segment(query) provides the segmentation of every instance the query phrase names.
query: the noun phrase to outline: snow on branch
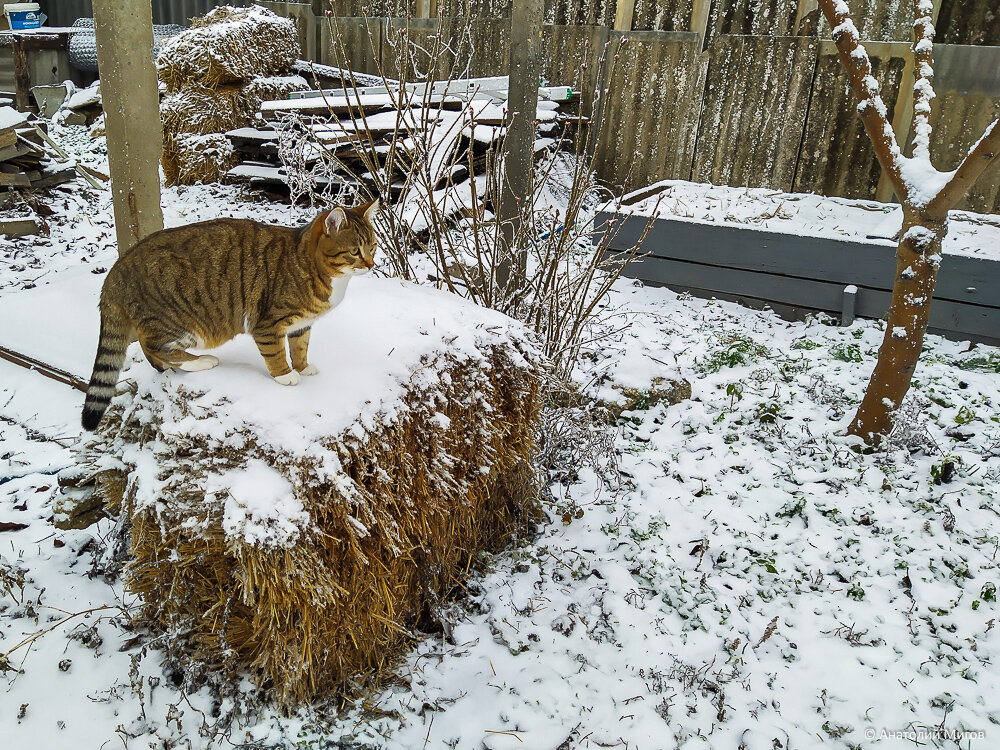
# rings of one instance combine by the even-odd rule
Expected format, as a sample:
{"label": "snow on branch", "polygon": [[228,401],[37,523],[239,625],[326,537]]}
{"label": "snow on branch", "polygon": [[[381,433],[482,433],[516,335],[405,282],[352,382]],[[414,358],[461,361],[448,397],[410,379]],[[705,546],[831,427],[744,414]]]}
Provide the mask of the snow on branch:
{"label": "snow on branch", "polygon": [[819,0],[819,4],[832,29],[832,36],[838,50],[839,57],[847,73],[850,84],[859,100],[858,111],[863,124],[874,146],[879,163],[890,178],[899,196],[907,196],[907,187],[902,175],[901,167],[903,156],[888,118],[888,110],[880,95],[878,83],[873,76],[870,60],[864,46],[860,44],[860,35],[850,15],[850,10],[845,0]]}
{"label": "snow on branch", "polygon": [[914,0],[914,73],[913,122],[913,158],[930,160],[930,145],[931,127],[930,123],[931,101],[935,96],[932,82],[934,74],[933,67],[933,42],[935,31],[933,23],[933,0]]}

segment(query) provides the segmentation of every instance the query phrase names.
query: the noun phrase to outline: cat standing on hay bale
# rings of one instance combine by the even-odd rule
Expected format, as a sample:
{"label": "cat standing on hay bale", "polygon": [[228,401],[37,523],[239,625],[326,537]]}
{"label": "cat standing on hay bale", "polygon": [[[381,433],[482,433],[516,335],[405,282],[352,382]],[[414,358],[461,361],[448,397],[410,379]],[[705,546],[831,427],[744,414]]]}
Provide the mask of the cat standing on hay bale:
{"label": "cat standing on hay bale", "polygon": [[[101,289],[101,336],[83,410],[82,424],[87,431],[96,429],[113,396],[129,343],[138,340],[148,361],[160,372],[169,368],[190,371],[209,369],[219,364],[216,356],[189,354],[186,347],[217,347],[241,333],[251,333],[273,379],[283,385],[296,385],[302,375],[316,375],[317,369],[306,361],[312,323],[342,301],[352,274],[369,271],[374,265],[375,236],[371,221],[379,206],[378,199],[353,209],[335,208],[300,228],[265,225],[246,219],[218,219],[156,232],[140,242],[112,266]],[[290,367],[285,352],[286,339],[292,360]]]}

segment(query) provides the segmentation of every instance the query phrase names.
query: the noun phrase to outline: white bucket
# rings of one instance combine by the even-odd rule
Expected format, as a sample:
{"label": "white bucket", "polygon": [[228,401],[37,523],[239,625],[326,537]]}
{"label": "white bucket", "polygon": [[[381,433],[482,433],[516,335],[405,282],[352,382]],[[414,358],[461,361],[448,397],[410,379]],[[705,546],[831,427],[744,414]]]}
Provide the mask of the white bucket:
{"label": "white bucket", "polygon": [[13,30],[39,28],[43,19],[38,3],[15,3],[4,5],[4,13],[7,18],[9,27]]}

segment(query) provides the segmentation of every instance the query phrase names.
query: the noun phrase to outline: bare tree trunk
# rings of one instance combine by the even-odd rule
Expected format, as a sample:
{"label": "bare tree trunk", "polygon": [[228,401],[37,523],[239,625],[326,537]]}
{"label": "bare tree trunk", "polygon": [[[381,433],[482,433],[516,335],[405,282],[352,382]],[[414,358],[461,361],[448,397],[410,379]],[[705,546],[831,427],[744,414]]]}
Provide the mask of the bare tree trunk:
{"label": "bare tree trunk", "polygon": [[896,252],[897,268],[885,334],[876,365],[864,397],[850,428],[851,434],[859,435],[871,444],[892,429],[892,412],[898,409],[909,388],[920,354],[928,323],[930,308],[942,251],[942,244],[947,231],[947,221],[935,221],[915,214],[912,208],[904,206],[903,235]]}
{"label": "bare tree trunk", "polygon": [[945,175],[932,167],[930,160],[930,103],[935,95],[933,89],[933,0],[913,0],[915,77],[913,104],[913,156],[905,157],[898,145],[876,82],[871,73],[871,65],[845,0],[819,0],[851,85],[859,101],[858,112],[875,150],[876,155],[903,206],[903,231],[897,251],[897,268],[885,335],[866,394],[848,431],[873,445],[890,432],[895,411],[900,407],[912,380],[927,329],[932,298],[948,227],[947,215],[982,174],[1000,155],[1000,120],[991,124],[954,173]]}

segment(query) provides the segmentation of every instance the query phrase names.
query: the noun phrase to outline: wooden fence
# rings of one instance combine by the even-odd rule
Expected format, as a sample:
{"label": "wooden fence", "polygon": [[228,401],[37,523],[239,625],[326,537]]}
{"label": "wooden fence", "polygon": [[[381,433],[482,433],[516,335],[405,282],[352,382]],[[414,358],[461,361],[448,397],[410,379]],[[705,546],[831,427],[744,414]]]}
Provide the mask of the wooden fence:
{"label": "wooden fence", "polygon": [[[603,93],[596,108],[598,174],[604,182],[631,190],[665,178],[890,201],[893,196],[856,114],[855,100],[814,0],[620,0],[545,0],[543,76],[553,82],[571,84],[584,91],[584,107],[588,109],[598,84]],[[394,45],[401,29],[422,43],[468,35],[453,59],[468,64],[470,75],[505,74],[509,39],[509,0],[345,0],[336,4],[340,18],[317,17],[312,3],[263,2],[276,11],[297,18],[305,50],[318,62],[340,64],[331,51],[333,34],[340,34],[352,69],[373,74],[381,64],[389,76],[401,62]],[[1000,111],[1000,17],[993,0],[934,0],[938,15],[938,36],[950,43],[935,45],[937,98],[932,104],[932,157],[939,168],[952,168]],[[898,139],[905,143],[911,137],[913,61],[909,43],[912,6],[907,0],[851,0]],[[1000,213],[1000,169],[987,174],[962,207]],[[373,17],[360,17],[365,6]]]}

